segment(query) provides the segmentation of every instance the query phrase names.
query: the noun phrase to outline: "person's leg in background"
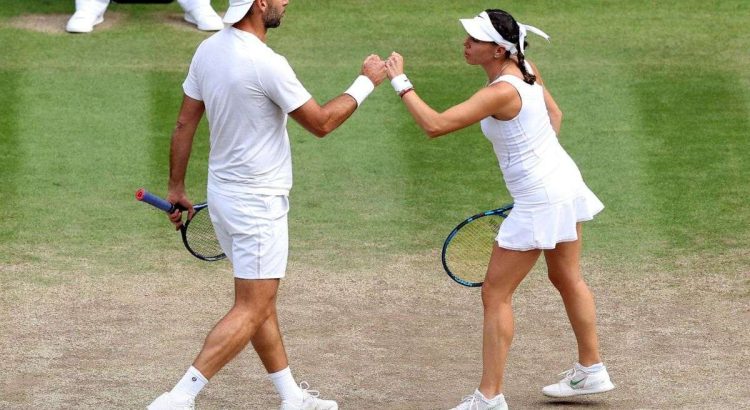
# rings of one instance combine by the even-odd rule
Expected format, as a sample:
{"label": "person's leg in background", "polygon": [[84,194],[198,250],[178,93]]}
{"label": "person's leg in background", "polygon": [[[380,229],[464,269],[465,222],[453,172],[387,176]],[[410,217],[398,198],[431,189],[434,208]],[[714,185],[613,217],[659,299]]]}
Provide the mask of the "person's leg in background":
{"label": "person's leg in background", "polygon": [[94,26],[102,22],[103,20],[103,16],[109,4],[109,0],[76,0],[75,3],[76,10],[69,20],[66,26],[66,31],[72,33],[88,33],[93,31]]}
{"label": "person's leg in background", "polygon": [[[105,12],[110,2],[109,0],[75,0],[76,10],[69,20],[66,26],[66,31],[73,33],[87,33],[92,32],[95,26],[103,22]],[[221,18],[212,8],[210,0],[177,0],[184,11],[184,20],[195,25],[199,30],[206,31],[216,31],[221,30],[224,26]]]}
{"label": "person's leg in background", "polygon": [[221,18],[212,7],[210,0],[177,0],[185,12],[184,19],[188,22],[195,25],[199,30],[206,31],[218,31],[225,27]]}

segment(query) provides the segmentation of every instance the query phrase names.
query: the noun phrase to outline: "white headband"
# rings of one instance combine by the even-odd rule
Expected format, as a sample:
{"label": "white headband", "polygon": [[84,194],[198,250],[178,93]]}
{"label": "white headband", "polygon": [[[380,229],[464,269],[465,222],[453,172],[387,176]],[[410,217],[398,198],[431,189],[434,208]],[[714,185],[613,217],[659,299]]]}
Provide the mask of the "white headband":
{"label": "white headband", "polygon": [[[493,42],[503,47],[514,56],[518,52],[516,45],[505,39],[498,32],[492,24],[488,14],[483,11],[474,19],[477,23],[482,32],[491,38]],[[524,53],[524,44],[527,34],[527,30],[544,38],[549,41],[549,36],[541,30],[535,27],[518,22],[519,30],[519,43],[521,53]]]}

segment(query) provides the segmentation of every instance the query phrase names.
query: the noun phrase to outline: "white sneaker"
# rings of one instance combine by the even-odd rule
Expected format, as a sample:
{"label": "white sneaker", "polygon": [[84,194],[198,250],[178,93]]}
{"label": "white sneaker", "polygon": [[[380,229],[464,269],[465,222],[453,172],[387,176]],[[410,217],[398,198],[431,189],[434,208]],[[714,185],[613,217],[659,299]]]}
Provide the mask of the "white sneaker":
{"label": "white sneaker", "polygon": [[452,409],[450,410],[508,410],[508,406],[502,393],[499,397],[487,402],[477,389],[473,394],[465,397],[460,404]]}
{"label": "white sneaker", "polygon": [[302,402],[293,403],[285,401],[280,405],[280,410],[338,410],[338,405],[335,401],[329,400],[324,400],[319,398],[319,392],[314,390],[309,390],[309,383],[302,381],[299,386],[302,390],[303,396]]}
{"label": "white sneaker", "polygon": [[206,31],[218,31],[224,28],[224,24],[221,18],[213,9],[210,5],[206,6],[199,6],[194,9],[185,12],[184,17],[185,21],[190,23],[196,25],[199,30]]}
{"label": "white sneaker", "polygon": [[573,368],[560,374],[563,378],[557,383],[544,387],[542,391],[544,395],[552,397],[569,397],[579,395],[593,394],[606,392],[614,389],[615,387],[611,381],[605,366],[600,370],[595,372],[586,372],[580,364],[576,363]]}
{"label": "white sneaker", "polygon": [[103,12],[101,14],[87,10],[79,10],[73,14],[67,23],[66,27],[66,31],[70,33],[88,33],[93,31],[94,26],[103,22]]}
{"label": "white sneaker", "polygon": [[189,397],[176,397],[169,392],[168,392],[161,395],[148,406],[146,410],[195,410],[195,403],[193,398]]}

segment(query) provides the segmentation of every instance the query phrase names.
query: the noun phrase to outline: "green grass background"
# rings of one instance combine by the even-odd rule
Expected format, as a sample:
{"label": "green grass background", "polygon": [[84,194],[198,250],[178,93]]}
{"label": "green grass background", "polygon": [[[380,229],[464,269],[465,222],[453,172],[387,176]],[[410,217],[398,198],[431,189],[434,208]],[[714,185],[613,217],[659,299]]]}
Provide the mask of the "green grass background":
{"label": "green grass background", "polygon": [[[561,141],[580,167],[587,183],[608,207],[593,223],[586,224],[586,256],[638,277],[656,266],[680,274],[680,260],[697,258],[726,272],[748,271],[750,242],[749,101],[750,82],[747,21],[750,5],[747,1],[527,1],[502,2],[520,21],[540,27],[552,36],[550,44],[533,35],[527,55],[538,65],[564,113]],[[143,186],[161,195],[166,192],[169,140],[181,98],[181,84],[196,45],[210,34],[163,23],[165,14],[180,14],[178,5],[111,5],[109,12],[125,15],[116,27],[84,35],[41,33],[12,27],[13,21],[25,13],[71,14],[74,1],[3,0],[0,16],[0,266],[21,268],[0,270],[3,279],[43,283],[76,279],[65,272],[133,274],[158,267],[158,256],[173,250],[175,263],[200,264],[187,256],[163,215],[134,201],[134,189]],[[510,202],[492,151],[477,125],[431,142],[424,137],[386,83],[369,98],[349,122],[321,141],[290,122],[295,177],[290,218],[292,259],[325,268],[343,269],[378,265],[394,255],[436,251],[453,226],[467,215]],[[395,49],[405,56],[406,70],[421,96],[436,109],[445,109],[467,98],[486,82],[481,69],[466,65],[461,55],[464,34],[457,20],[498,5],[497,1],[427,1],[296,0],[291,2],[282,27],[269,33],[268,45],[287,57],[302,81],[321,104],[341,93],[357,75],[362,59],[371,52],[385,57]],[[208,139],[205,121],[197,135],[186,183],[194,201],[204,199]],[[215,9],[224,11],[226,2],[214,0]]]}

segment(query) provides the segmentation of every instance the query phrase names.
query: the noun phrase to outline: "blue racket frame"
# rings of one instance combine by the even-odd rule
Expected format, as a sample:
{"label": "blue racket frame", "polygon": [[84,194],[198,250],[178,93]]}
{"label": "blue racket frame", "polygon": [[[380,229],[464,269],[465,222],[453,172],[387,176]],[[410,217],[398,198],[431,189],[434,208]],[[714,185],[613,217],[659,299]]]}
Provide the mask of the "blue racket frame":
{"label": "blue racket frame", "polygon": [[449,268],[446,261],[446,255],[447,249],[451,241],[461,228],[473,221],[480,218],[494,215],[498,215],[504,218],[508,218],[509,211],[513,209],[513,204],[511,203],[495,209],[476,214],[466,219],[457,225],[446,238],[443,245],[441,255],[442,264],[445,271],[449,277],[459,284],[468,287],[481,287],[484,282],[471,282],[463,279],[454,274]]}

